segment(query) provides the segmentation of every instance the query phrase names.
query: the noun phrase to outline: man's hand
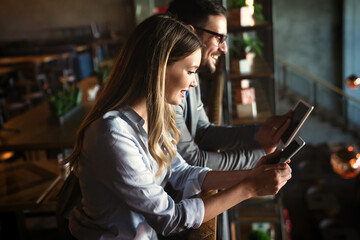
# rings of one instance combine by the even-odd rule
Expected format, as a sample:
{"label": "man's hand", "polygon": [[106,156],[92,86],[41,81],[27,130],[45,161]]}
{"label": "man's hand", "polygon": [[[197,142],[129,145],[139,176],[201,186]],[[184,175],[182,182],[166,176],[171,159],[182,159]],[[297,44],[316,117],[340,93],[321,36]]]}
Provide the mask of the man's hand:
{"label": "man's hand", "polygon": [[292,113],[292,111],[289,111],[289,112],[282,116],[273,116],[267,119],[264,124],[262,124],[258,131],[256,135],[255,140],[260,144],[267,154],[271,153],[276,150],[276,149],[281,137],[286,130],[289,126],[291,121]]}
{"label": "man's hand", "polygon": [[[261,166],[261,165],[272,164],[277,164],[278,162],[276,161],[277,157],[283,150],[284,149],[280,149],[275,151],[274,152],[262,157],[257,163],[255,166],[255,168]],[[286,162],[286,163],[290,163],[291,161],[289,158]]]}

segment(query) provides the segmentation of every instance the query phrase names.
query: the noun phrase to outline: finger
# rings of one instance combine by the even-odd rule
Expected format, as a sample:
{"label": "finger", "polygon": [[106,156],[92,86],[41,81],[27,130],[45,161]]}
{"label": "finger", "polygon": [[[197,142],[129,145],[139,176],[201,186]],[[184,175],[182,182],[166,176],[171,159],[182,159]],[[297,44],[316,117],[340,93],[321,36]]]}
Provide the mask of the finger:
{"label": "finger", "polygon": [[284,163],[274,163],[276,164],[272,164],[266,165],[266,168],[265,166],[264,171],[277,170],[283,170],[289,167],[288,164]]}
{"label": "finger", "polygon": [[281,179],[280,182],[284,184],[286,184],[286,182],[290,180],[292,177],[292,176],[291,172],[286,174],[282,176],[281,175]]}
{"label": "finger", "polygon": [[289,118],[292,117],[293,111],[294,110],[290,110],[285,114],[283,115],[286,116]]}
{"label": "finger", "polygon": [[[279,129],[283,127],[286,122],[290,120],[291,122],[291,117],[287,114],[283,115],[284,116],[274,118],[269,124],[271,127],[273,131],[274,136],[278,131]],[[285,128],[284,132],[286,130]]]}
{"label": "finger", "polygon": [[276,142],[278,142],[283,134],[287,129],[290,125],[291,121],[290,119],[286,119],[288,120],[277,130],[279,131],[276,131],[274,138]]}
{"label": "finger", "polygon": [[279,120],[280,125],[283,125],[287,120],[292,118],[292,112],[288,112],[288,113],[280,117]]}
{"label": "finger", "polygon": [[278,162],[277,160],[276,162],[276,158],[283,150],[284,149],[280,149],[275,151],[271,153],[270,153],[264,157],[264,160],[262,162],[266,164],[274,164]]}
{"label": "finger", "polygon": [[281,116],[273,116],[269,118],[265,121],[264,125],[270,125],[278,128],[286,122],[286,120],[292,117],[293,111],[291,110],[285,114]]}
{"label": "finger", "polygon": [[282,149],[278,149],[280,150],[277,150],[271,153],[266,155],[265,157],[268,159],[270,159],[274,158],[278,155],[284,150]]}
{"label": "finger", "polygon": [[268,118],[263,125],[271,127],[273,127],[278,120],[279,116],[272,116]]}

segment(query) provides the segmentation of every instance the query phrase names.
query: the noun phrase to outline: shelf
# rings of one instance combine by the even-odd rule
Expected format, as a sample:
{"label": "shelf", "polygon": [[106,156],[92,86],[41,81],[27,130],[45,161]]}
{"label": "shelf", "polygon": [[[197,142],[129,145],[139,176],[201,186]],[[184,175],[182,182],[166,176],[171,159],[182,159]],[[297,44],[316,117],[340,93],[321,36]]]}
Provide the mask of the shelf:
{"label": "shelf", "polygon": [[267,232],[272,238],[278,240],[282,239],[283,233],[284,220],[283,213],[283,208],[281,202],[276,199],[268,199],[250,199],[245,201],[229,210],[229,215],[231,234],[231,239],[246,239],[252,231],[256,229],[260,229]]}
{"label": "shelf", "polygon": [[266,111],[262,112],[258,110],[258,114],[257,118],[239,118],[236,116],[233,117],[232,121],[232,125],[252,124],[260,124],[265,122],[265,120],[271,116],[273,115],[270,112]]}
{"label": "shelf", "polygon": [[230,25],[230,21],[228,27],[228,33],[233,33],[250,31],[263,30],[267,29],[271,29],[272,27],[272,25],[267,21],[263,21],[255,20],[255,21],[254,25],[246,26],[234,25]]}
{"label": "shelf", "polygon": [[[243,117],[239,118],[237,115],[236,110],[236,103],[235,96],[236,96],[235,92],[238,86],[232,86],[232,103],[234,103],[232,106],[232,112],[233,114],[231,122],[232,125],[251,124],[263,123],[267,119],[273,115],[271,111],[271,107],[270,107],[268,99],[262,85],[259,80],[254,80],[253,82],[252,80],[252,85],[255,89],[255,95],[257,111],[257,117],[255,118],[247,117]],[[234,85],[238,84],[235,82],[233,82],[233,85]]]}
{"label": "shelf", "polygon": [[239,61],[237,60],[232,60],[230,66],[230,80],[238,80],[248,78],[262,77],[266,77],[273,78],[274,74],[268,63],[260,56],[256,56],[253,61],[253,63],[248,74],[241,74],[239,68]]}
{"label": "shelf", "polygon": [[[247,33],[247,37],[252,38],[256,38],[263,43],[262,49],[263,53],[262,56],[257,55],[250,66],[248,73],[240,73],[239,59],[234,58],[229,53],[227,56],[225,69],[226,73],[226,87],[224,95],[226,100],[224,103],[224,111],[225,115],[224,120],[226,124],[234,125],[262,123],[275,113],[275,82],[273,50],[273,34],[272,11],[272,0],[260,0],[257,2],[263,6],[262,12],[264,20],[255,19],[252,25],[240,26],[240,16],[241,12],[236,12],[229,8],[228,17],[228,32],[229,36],[236,35],[241,38],[246,38],[242,34]],[[237,85],[243,79],[248,79],[252,81],[255,89],[256,107],[257,113],[256,117],[246,117],[250,115],[246,111],[247,106],[238,108],[240,113],[238,118],[237,111],[237,106],[235,96]],[[231,49],[235,43],[229,42],[229,48]],[[246,44],[251,46],[251,42]]]}

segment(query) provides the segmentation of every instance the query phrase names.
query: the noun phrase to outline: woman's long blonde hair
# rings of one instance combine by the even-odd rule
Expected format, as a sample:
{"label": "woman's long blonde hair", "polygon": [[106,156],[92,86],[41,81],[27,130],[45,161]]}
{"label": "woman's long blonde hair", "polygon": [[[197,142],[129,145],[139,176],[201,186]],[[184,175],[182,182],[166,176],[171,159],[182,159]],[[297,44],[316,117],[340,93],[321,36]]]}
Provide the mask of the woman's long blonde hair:
{"label": "woman's long blonde hair", "polygon": [[107,112],[131,104],[146,96],[146,106],[148,114],[148,140],[150,153],[159,165],[159,169],[158,174],[169,165],[176,153],[175,146],[179,140],[180,134],[176,127],[175,118],[172,106],[165,102],[165,78],[166,66],[182,59],[183,59],[202,47],[202,44],[198,37],[185,25],[174,19],[165,15],[156,15],[147,19],[138,25],[127,41],[124,45],[115,63],[111,73],[105,86],[98,98],[95,105],[83,121],[80,126],[77,133],[75,145],[72,153],[64,162],[64,164],[68,162],[72,168],[76,168],[81,152],[84,139],[84,133],[87,127],[94,121],[102,116]]}

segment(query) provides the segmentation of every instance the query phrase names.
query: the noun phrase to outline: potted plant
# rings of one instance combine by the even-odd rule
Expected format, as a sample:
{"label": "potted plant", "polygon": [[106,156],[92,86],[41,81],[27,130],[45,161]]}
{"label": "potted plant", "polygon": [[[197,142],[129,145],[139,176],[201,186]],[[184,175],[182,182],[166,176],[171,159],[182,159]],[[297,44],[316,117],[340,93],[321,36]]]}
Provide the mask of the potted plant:
{"label": "potted plant", "polygon": [[[264,17],[262,13],[263,8],[263,4],[253,2],[251,6],[249,6],[246,0],[229,0],[227,1],[229,16],[229,26],[233,26],[234,27],[238,26],[251,25],[252,23],[253,17],[258,20],[264,20]],[[252,10],[251,8],[253,8],[253,12]]]}
{"label": "potted plant", "polygon": [[231,37],[232,41],[232,45],[231,50],[235,55],[240,56],[244,56],[244,58],[247,53],[253,53],[257,54],[261,56],[263,55],[262,50],[263,45],[264,47],[264,43],[256,36],[251,36],[246,32],[241,35],[243,36],[232,35]]}
{"label": "potted plant", "polygon": [[107,81],[109,76],[112,68],[114,64],[114,60],[112,59],[108,60],[107,60],[99,64],[98,71],[96,73],[98,79],[100,84],[104,86]]}
{"label": "potted plant", "polygon": [[260,230],[254,230],[247,236],[247,240],[270,240],[270,236],[265,232]]}
{"label": "potted plant", "polygon": [[67,87],[65,84],[63,89],[49,96],[48,100],[51,113],[49,120],[50,123],[55,123],[62,124],[71,116],[73,112],[77,111],[81,107],[82,91],[78,86],[74,85]]}
{"label": "potted plant", "polygon": [[[233,60],[232,62],[236,62],[235,63],[231,70],[236,73],[240,67],[240,73],[248,73],[252,65],[253,59],[256,55],[263,56],[262,48],[265,44],[256,36],[252,36],[246,32],[241,35],[242,36],[234,35],[231,36],[231,40],[230,55]],[[239,68],[236,66],[239,64]]]}

